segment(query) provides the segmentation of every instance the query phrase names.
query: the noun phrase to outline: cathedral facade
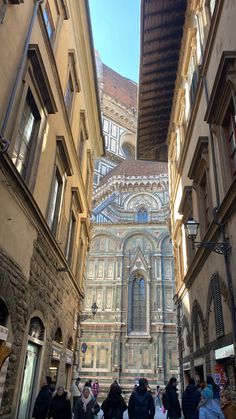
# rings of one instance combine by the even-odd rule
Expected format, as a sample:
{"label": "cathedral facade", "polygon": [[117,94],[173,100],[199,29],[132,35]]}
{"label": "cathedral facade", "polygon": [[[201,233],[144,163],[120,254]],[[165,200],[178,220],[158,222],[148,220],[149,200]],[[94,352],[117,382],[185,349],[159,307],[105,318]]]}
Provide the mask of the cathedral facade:
{"label": "cathedral facade", "polygon": [[[125,79],[106,67],[100,85],[102,93],[103,126],[107,149],[106,157],[97,161],[94,185],[93,218],[93,231],[85,278],[85,292],[84,315],[89,315],[93,302],[97,303],[99,309],[95,318],[81,322],[81,347],[79,359],[79,374],[84,381],[90,378],[99,380],[103,391],[106,391],[112,381],[116,379],[120,382],[125,392],[130,393],[138,377],[147,377],[152,388],[157,383],[164,385],[172,375],[176,375],[178,371],[175,314],[173,302],[174,290],[174,275],[172,251],[167,225],[169,214],[169,203],[167,165],[163,164],[138,161],[134,160],[136,115],[135,110],[137,85],[134,92],[134,83]],[[111,151],[112,131],[115,133],[114,125],[118,128],[116,153]],[[119,98],[114,97],[115,92],[112,88],[112,82],[116,84]],[[98,170],[103,166],[110,167],[105,174]],[[130,96],[129,92],[133,92],[133,104]],[[128,93],[122,97],[122,89]],[[122,103],[122,98],[127,99],[127,103]]]}

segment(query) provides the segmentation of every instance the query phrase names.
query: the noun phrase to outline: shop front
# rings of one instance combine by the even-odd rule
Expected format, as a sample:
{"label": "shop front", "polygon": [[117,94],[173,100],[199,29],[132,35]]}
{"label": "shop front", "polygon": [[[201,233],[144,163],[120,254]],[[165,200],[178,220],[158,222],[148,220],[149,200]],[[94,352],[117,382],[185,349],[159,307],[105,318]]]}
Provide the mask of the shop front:
{"label": "shop front", "polygon": [[33,406],[36,395],[40,373],[40,369],[42,357],[42,350],[44,343],[45,331],[44,326],[40,318],[36,317],[33,317],[30,322],[26,346],[26,350],[24,362],[23,374],[20,391],[20,397],[18,406],[18,410],[17,419],[25,419],[32,416],[32,412]]}
{"label": "shop front", "polygon": [[11,352],[11,344],[7,341],[8,335],[8,328],[0,325],[0,408],[1,406],[4,389],[7,371],[9,361],[9,357]]}
{"label": "shop front", "polygon": [[215,362],[213,376],[215,382],[221,387],[229,386],[235,388],[236,382],[236,371],[235,364],[234,345],[232,344],[215,350]]}
{"label": "shop front", "polygon": [[191,371],[190,362],[187,362],[183,364],[183,369],[184,375],[183,373],[184,379],[184,390],[186,387],[189,383],[189,379],[191,376]]}
{"label": "shop front", "polygon": [[197,383],[199,384],[204,382],[205,381],[204,366],[204,358],[202,357],[198,358],[197,357],[194,361],[194,374],[196,382]]}
{"label": "shop front", "polygon": [[52,347],[51,362],[49,370],[49,374],[52,380],[52,385],[55,389],[56,388],[58,376],[59,369],[61,356],[62,351],[61,348],[54,346]]}
{"label": "shop front", "polygon": [[72,377],[72,371],[73,357],[73,353],[72,351],[67,349],[66,351],[66,355],[65,372],[65,388],[68,390],[70,390]]}

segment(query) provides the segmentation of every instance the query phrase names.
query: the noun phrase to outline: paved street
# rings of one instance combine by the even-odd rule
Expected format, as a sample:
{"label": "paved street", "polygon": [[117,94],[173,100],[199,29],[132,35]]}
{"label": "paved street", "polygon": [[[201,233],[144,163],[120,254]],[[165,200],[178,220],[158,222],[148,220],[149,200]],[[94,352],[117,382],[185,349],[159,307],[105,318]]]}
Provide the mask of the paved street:
{"label": "paved street", "polygon": [[[162,411],[161,412],[158,408],[156,411],[155,419],[164,419],[166,418],[166,414],[163,414]],[[123,419],[128,419],[128,412],[126,411],[123,416]],[[103,413],[101,410],[98,415],[98,417],[99,419],[102,418],[103,414]]]}

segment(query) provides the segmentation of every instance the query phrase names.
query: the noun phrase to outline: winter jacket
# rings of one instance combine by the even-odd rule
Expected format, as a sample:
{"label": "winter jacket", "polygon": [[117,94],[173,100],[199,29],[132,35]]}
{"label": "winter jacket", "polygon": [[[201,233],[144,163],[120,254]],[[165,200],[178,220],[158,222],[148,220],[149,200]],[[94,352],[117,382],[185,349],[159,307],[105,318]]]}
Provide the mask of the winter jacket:
{"label": "winter jacket", "polygon": [[201,395],[197,388],[194,384],[191,384],[186,387],[186,389],[183,394],[182,403],[182,408],[184,416],[185,419],[198,419],[199,417],[198,405],[201,397]]}
{"label": "winter jacket", "polygon": [[155,413],[155,408],[153,399],[152,395],[148,392],[146,388],[141,387],[137,387],[137,388],[131,395],[129,401],[128,409],[129,419],[154,419]]}
{"label": "winter jacket", "polygon": [[45,385],[40,390],[35,402],[32,417],[36,419],[43,419],[47,418],[49,408],[53,392],[49,385]]}
{"label": "winter jacket", "polygon": [[236,404],[232,402],[229,402],[221,406],[222,411],[224,415],[225,419],[236,419]]}
{"label": "winter jacket", "polygon": [[216,399],[208,399],[200,406],[199,413],[199,419],[225,419],[221,409],[219,401]]}
{"label": "winter jacket", "polygon": [[127,406],[123,398],[120,394],[111,394],[104,400],[101,406],[102,411],[103,409],[104,415],[104,419],[109,419],[109,416],[113,416],[117,419],[123,418],[123,412],[127,410]]}
{"label": "winter jacket", "polygon": [[181,410],[177,392],[177,388],[171,384],[168,384],[165,389],[166,399],[166,408],[168,412],[168,418],[181,418]]}
{"label": "winter jacket", "polygon": [[69,398],[70,398],[69,393],[65,391],[60,397],[56,392],[55,392],[51,400],[50,408],[49,409],[49,413],[48,417],[51,419],[51,418],[56,419],[71,419],[72,415],[71,408],[71,406]]}
{"label": "winter jacket", "polygon": [[93,415],[98,413],[100,409],[100,407],[97,402],[92,399],[90,401],[87,405],[86,410],[86,412],[84,411],[83,406],[82,398],[79,398],[75,408],[74,419],[93,419]]}

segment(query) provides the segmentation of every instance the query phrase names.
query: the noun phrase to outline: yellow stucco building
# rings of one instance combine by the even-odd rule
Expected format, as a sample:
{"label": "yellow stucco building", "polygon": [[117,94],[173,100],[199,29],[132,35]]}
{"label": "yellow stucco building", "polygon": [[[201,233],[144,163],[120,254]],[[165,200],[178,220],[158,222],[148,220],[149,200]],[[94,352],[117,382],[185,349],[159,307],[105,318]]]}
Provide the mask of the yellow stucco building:
{"label": "yellow stucco building", "polygon": [[88,4],[86,0],[11,1],[0,3],[0,51],[1,57],[0,74],[0,248],[0,417],[25,419],[32,416],[32,408],[43,374],[51,375],[54,385],[60,384],[70,387],[72,373],[78,361],[74,353],[77,343],[78,314],[81,310],[81,302],[84,297],[83,280],[85,260],[90,238],[90,208],[93,180],[94,159],[102,155],[104,150],[91,28]]}
{"label": "yellow stucco building", "polygon": [[[236,384],[235,349],[236,335],[235,298],[236,282],[235,273],[236,249],[235,245],[236,229],[235,205],[236,201],[236,143],[235,128],[236,102],[235,98],[236,86],[236,44],[235,27],[236,5],[234,0],[153,1],[142,0],[142,44],[139,122],[138,157],[168,160],[169,170],[171,218],[170,227],[175,258],[176,302],[177,306],[180,368],[180,376],[182,387],[186,384],[191,373],[198,381],[205,381],[209,373],[219,385],[227,385],[234,391]],[[186,224],[200,228],[193,234],[185,228]],[[149,116],[149,127],[144,124]],[[152,102],[155,108],[147,109]]]}

